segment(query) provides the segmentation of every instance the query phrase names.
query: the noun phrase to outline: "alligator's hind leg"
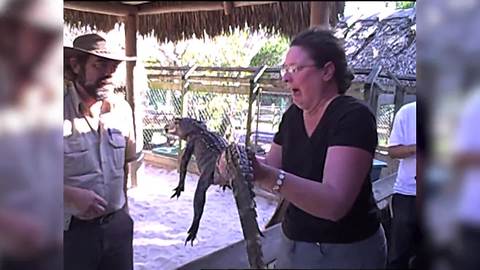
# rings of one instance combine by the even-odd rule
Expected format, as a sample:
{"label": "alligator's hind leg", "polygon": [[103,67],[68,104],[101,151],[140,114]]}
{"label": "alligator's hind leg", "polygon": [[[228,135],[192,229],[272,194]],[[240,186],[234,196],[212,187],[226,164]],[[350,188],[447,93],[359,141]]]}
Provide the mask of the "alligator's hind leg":
{"label": "alligator's hind leg", "polygon": [[202,216],[206,199],[206,192],[209,187],[213,182],[213,171],[205,171],[199,178],[197,186],[194,197],[194,216],[192,224],[188,231],[188,236],[185,242],[185,246],[190,240],[193,247],[193,242],[196,237],[198,230],[201,217]]}

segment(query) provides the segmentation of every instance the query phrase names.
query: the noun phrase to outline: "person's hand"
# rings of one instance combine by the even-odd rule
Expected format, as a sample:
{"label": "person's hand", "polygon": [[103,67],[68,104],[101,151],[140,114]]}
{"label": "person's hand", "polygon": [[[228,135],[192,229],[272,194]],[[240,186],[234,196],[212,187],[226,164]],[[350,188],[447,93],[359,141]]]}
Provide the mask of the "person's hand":
{"label": "person's hand", "polygon": [[[260,187],[268,189],[267,187],[269,184],[265,182],[267,182],[272,168],[262,162],[261,163],[253,152],[248,152],[249,158],[252,162],[253,171],[255,184],[259,185]],[[217,160],[215,168],[214,177],[214,181],[213,181],[215,185],[226,186],[230,186],[228,175],[228,168],[225,156],[225,153],[222,153]]]}
{"label": "person's hand", "polygon": [[267,165],[263,162],[260,162],[256,155],[255,155],[251,153],[249,157],[252,161],[253,171],[255,184],[259,186],[264,189],[269,190],[271,189],[271,184],[269,181],[270,177],[273,172],[274,168]]}
{"label": "person's hand", "polygon": [[215,185],[219,185],[225,187],[225,186],[229,186],[230,184],[227,178],[227,167],[225,155],[225,152],[222,152],[220,156],[218,157],[216,162],[215,164],[214,175],[213,184]]}
{"label": "person's hand", "polygon": [[33,217],[32,216],[22,212],[7,210],[0,210],[0,254],[4,254],[12,258],[27,259],[37,254],[47,247],[46,234],[46,228]]}
{"label": "person's hand", "polygon": [[107,206],[107,202],[100,196],[91,190],[81,188],[71,187],[68,195],[70,204],[73,211],[73,215],[81,219],[87,220],[95,218],[104,214]]}

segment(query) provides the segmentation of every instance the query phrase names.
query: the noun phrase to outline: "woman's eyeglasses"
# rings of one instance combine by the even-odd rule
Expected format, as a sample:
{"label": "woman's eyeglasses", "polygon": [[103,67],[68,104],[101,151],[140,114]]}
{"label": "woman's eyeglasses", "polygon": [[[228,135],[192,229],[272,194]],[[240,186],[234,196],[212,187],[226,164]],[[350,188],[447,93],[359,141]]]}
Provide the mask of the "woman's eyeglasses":
{"label": "woman's eyeglasses", "polygon": [[310,64],[312,65],[289,65],[287,66],[283,65],[280,70],[280,74],[283,78],[285,76],[288,71],[289,74],[293,74],[300,71],[305,68],[309,67],[313,67],[317,65],[313,64]]}

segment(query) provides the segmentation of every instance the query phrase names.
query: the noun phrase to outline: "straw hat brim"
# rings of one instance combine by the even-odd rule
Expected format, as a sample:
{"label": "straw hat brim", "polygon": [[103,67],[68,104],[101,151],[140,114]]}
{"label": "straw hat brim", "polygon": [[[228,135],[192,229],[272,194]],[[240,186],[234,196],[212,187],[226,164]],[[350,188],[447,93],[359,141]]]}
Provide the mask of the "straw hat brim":
{"label": "straw hat brim", "polygon": [[136,61],[137,58],[133,56],[128,56],[102,51],[90,51],[79,48],[64,46],[64,57],[73,57],[79,54],[88,54],[111,60],[120,61]]}

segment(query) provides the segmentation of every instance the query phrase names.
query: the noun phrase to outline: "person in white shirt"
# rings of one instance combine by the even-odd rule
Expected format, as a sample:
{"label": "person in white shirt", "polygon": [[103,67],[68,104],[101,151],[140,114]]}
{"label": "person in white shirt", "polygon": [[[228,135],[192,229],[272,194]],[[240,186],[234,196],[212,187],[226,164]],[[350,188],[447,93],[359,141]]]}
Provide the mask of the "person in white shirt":
{"label": "person in white shirt", "polygon": [[415,246],[415,242],[419,232],[417,224],[416,203],[416,101],[405,105],[400,108],[395,117],[391,134],[389,140],[388,148],[390,157],[400,160],[397,176],[393,189],[392,206],[393,215],[391,233],[391,240],[388,257],[388,268],[393,269],[404,269],[411,266],[416,253]]}
{"label": "person in white shirt", "polygon": [[477,253],[480,247],[480,198],[479,194],[480,188],[480,125],[478,124],[480,120],[480,91],[478,90],[469,95],[460,115],[458,129],[456,129],[454,163],[456,168],[461,175],[460,182],[460,193],[457,212],[457,216],[460,248],[456,249],[458,256],[456,262],[460,264],[454,268],[463,269],[480,269],[480,258]]}

